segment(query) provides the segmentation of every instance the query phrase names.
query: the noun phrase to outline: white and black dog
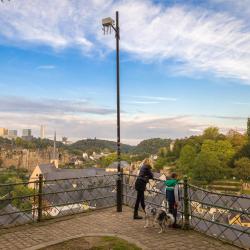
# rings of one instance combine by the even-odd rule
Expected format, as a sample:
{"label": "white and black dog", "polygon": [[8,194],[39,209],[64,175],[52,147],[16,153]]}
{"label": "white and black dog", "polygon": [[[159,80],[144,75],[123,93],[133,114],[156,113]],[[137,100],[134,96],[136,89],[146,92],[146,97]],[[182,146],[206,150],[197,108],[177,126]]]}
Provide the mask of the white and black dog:
{"label": "white and black dog", "polygon": [[156,208],[151,205],[146,205],[145,210],[145,228],[149,227],[150,222],[151,223],[153,227],[157,224],[160,226],[160,230],[159,233],[161,233],[165,230],[168,225],[172,225],[174,222],[174,218],[172,214],[167,213],[165,209],[163,208]]}

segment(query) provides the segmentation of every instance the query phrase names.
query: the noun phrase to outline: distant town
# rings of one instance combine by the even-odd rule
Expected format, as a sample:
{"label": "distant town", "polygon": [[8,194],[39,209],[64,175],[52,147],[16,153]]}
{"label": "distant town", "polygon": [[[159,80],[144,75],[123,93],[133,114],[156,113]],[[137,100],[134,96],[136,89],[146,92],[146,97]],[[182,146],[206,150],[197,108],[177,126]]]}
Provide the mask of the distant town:
{"label": "distant town", "polygon": [[[10,139],[15,139],[18,137],[20,137],[24,140],[29,141],[31,141],[34,137],[32,133],[32,129],[28,128],[24,129],[22,129],[22,133],[21,136],[18,135],[18,130],[14,129],[10,129],[2,127],[0,127],[0,137]],[[46,127],[45,125],[41,125],[40,128],[40,134],[39,138],[42,139],[46,139]],[[63,136],[61,141],[62,141],[63,144],[69,144],[73,142],[68,141],[68,138],[64,136]]]}

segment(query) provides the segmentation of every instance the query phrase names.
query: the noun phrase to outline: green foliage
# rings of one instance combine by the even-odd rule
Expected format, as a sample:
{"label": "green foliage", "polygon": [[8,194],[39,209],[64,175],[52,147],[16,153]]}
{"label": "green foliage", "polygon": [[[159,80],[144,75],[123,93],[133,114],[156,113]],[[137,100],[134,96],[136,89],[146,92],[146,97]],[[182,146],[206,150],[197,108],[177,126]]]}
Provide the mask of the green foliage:
{"label": "green foliage", "polygon": [[250,159],[246,157],[242,157],[244,158],[240,158],[239,160],[235,161],[235,173],[237,177],[244,180],[249,179],[250,179]]}
{"label": "green foliage", "polygon": [[[14,197],[18,197],[30,195],[33,195],[34,193],[33,189],[28,188],[23,185],[16,185],[11,192],[11,195],[14,199]],[[21,210],[27,210],[32,208],[32,205],[31,198],[20,198],[12,200],[12,205],[16,207]]]}
{"label": "green foliage", "polygon": [[233,157],[235,153],[235,152],[230,142],[229,141],[225,141],[219,140],[220,141],[205,140],[202,146],[202,147],[201,151],[214,152],[216,153],[216,155],[220,161],[220,164],[224,166],[222,167],[226,167],[227,165]]}
{"label": "green foliage", "polygon": [[137,154],[144,153],[153,154],[157,154],[161,148],[165,148],[163,147],[169,148],[171,141],[171,139],[166,139],[155,138],[151,139],[148,139],[141,142],[134,148],[133,152]]}
{"label": "green foliage", "polygon": [[239,159],[243,157],[246,157],[250,159],[250,143],[246,143],[248,144],[243,145],[242,149],[241,147],[240,150],[236,152],[236,155],[235,153],[233,160],[234,158],[234,161]]}
{"label": "green foliage", "polygon": [[228,141],[230,142],[235,149],[237,151],[241,149],[247,142],[247,138],[246,135],[244,135],[232,129],[228,131],[227,136]]}
{"label": "green foliage", "polygon": [[[100,158],[98,163],[99,167],[104,168],[105,168],[111,164],[112,163],[116,161],[117,161],[117,154],[115,153],[111,154],[107,155],[109,156],[105,156]],[[124,161],[130,162],[130,158],[129,155],[125,154],[121,154],[121,160]]]}
{"label": "green foliage", "polygon": [[222,169],[220,165],[220,161],[214,151],[206,151],[204,150],[196,157],[193,168],[192,175],[193,173],[193,178],[199,180],[203,180],[209,182],[213,181],[214,179],[221,178],[222,176]]}
{"label": "green foliage", "polygon": [[158,155],[161,157],[166,157],[169,150],[165,147],[161,147],[158,152]]}
{"label": "green foliage", "polygon": [[131,155],[130,158],[131,162],[141,161],[144,160],[144,159],[149,157],[149,154],[145,153],[140,153],[142,154]]}
{"label": "green foliage", "polygon": [[[117,143],[113,141],[104,140],[94,139],[88,139],[84,140],[81,140],[68,146],[69,149],[79,150],[90,153],[96,152],[98,153],[102,151],[106,151],[115,152],[117,148]],[[123,144],[121,144],[121,148],[122,152],[126,153],[131,151],[133,148],[134,147],[129,145]]]}
{"label": "green foliage", "polygon": [[226,173],[227,176],[229,172],[230,173],[228,164],[229,164],[233,157],[235,152],[230,142],[225,140],[225,141],[220,140],[216,141],[212,140],[205,140],[201,148],[201,151],[196,158],[194,162],[194,166],[192,172],[194,179],[203,180],[210,182],[217,179],[223,178]]}
{"label": "green foliage", "polygon": [[158,172],[165,167],[163,166],[166,166],[167,164],[168,163],[166,158],[159,156],[154,165],[154,170]]}
{"label": "green foliage", "polygon": [[183,174],[187,174],[191,172],[192,171],[194,162],[197,155],[196,151],[194,147],[189,145],[185,145],[182,149],[180,155],[180,157],[177,163],[178,170]]}
{"label": "green foliage", "polygon": [[203,138],[206,139],[215,140],[219,137],[220,133],[219,132],[219,128],[215,127],[210,127],[206,128],[203,132]]}

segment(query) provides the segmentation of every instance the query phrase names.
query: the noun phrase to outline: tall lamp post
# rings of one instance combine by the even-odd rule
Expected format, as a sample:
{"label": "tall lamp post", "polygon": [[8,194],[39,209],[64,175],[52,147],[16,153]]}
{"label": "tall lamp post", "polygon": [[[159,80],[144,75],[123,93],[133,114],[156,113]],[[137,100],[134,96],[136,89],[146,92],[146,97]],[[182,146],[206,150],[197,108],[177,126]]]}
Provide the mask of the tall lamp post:
{"label": "tall lamp post", "polygon": [[120,86],[119,55],[119,42],[120,38],[119,21],[119,13],[120,12],[116,11],[116,21],[109,17],[102,19],[102,23],[104,34],[109,33],[111,33],[112,28],[113,29],[115,33],[116,43],[116,71],[117,91],[117,163],[118,161],[117,168],[118,175],[117,184],[117,212],[122,212],[122,178],[121,161],[120,140]]}

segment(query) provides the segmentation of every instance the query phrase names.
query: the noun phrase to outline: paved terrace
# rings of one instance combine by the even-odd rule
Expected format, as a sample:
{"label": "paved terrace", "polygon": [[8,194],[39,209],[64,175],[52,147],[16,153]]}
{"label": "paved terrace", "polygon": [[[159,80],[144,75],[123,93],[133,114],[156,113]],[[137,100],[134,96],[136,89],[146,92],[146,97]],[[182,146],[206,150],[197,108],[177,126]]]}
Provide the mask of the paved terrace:
{"label": "paved terrace", "polygon": [[158,228],[144,228],[144,220],[133,221],[132,216],[132,211],[129,207],[124,207],[124,212],[120,213],[116,212],[115,208],[111,208],[65,217],[58,219],[49,220],[44,222],[26,225],[13,228],[5,229],[0,229],[0,249],[36,249],[77,237],[81,236],[112,235],[116,235],[138,245],[144,249],[155,249],[159,250],[164,249],[181,250],[179,249],[210,250],[235,250],[239,248],[224,243],[191,230],[186,231],[178,229],[168,229],[166,233],[158,234]]}

